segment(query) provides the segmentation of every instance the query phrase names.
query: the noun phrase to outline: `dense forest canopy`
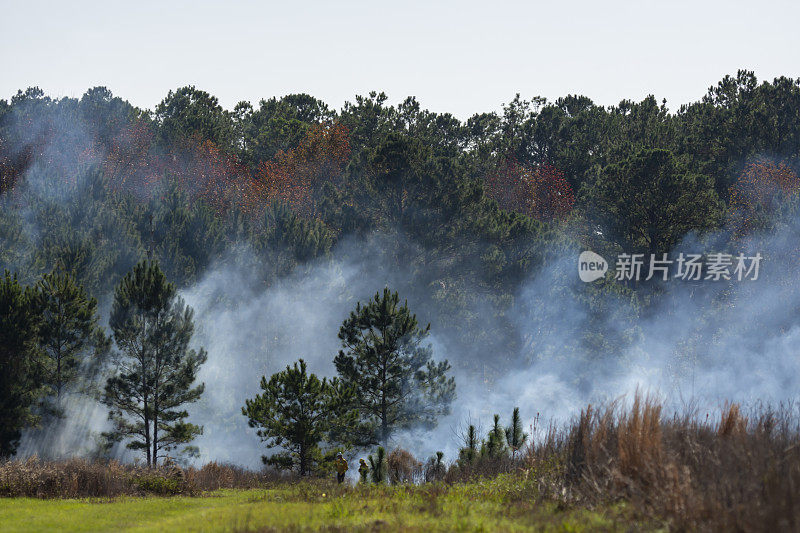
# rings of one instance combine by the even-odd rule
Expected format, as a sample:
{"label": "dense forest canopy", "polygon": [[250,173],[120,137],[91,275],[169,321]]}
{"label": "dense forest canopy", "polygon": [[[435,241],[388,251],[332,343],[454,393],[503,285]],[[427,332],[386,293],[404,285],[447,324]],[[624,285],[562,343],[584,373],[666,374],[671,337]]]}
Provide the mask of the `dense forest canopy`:
{"label": "dense forest canopy", "polygon": [[[764,189],[774,180],[784,195],[791,195],[800,150],[798,81],[785,78],[759,84],[751,72],[723,79],[700,101],[670,113],[652,97],[607,108],[595,105],[588,97],[571,95],[554,101],[513,99],[501,113],[479,113],[465,121],[427,111],[412,97],[392,107],[383,93],[357,97],[338,112],[309,95],[291,95],[223,109],[214,96],[190,86],[171,91],[154,111],[137,109],[101,86],[88,91],[79,99],[51,99],[35,87],[20,92],[8,101],[0,100],[0,191],[4,199],[2,265],[32,278],[58,264],[74,273],[96,296],[108,291],[123,271],[149,250],[167,266],[169,277],[182,286],[192,283],[229,242],[243,237],[265,256],[280,252],[271,274],[281,275],[297,264],[325,254],[345,236],[378,230],[398,231],[426,250],[425,266],[444,261],[472,275],[491,290],[513,294],[513,285],[542,263],[532,242],[555,240],[554,229],[581,241],[588,227],[602,227],[605,241],[633,250],[667,252],[689,232],[723,227],[726,208],[755,209],[754,203],[732,193],[748,167]],[[661,210],[658,228],[622,210]],[[651,150],[660,150],[655,167],[634,171]],[[653,172],[660,180],[655,190],[647,190]],[[59,234],[59,229],[79,228],[78,235]],[[642,187],[641,197],[621,192]],[[784,178],[777,178],[772,166],[784,168]],[[440,270],[430,275],[433,279],[448,275]],[[38,238],[42,246],[25,246]]]}
{"label": "dense forest canopy", "polygon": [[[410,296],[418,314],[446,344],[459,373],[474,375],[489,388],[510,370],[548,360],[568,361],[569,382],[579,390],[591,391],[604,361],[640,350],[642,338],[653,338],[652,316],[681,318],[685,294],[674,295],[663,283],[616,280],[612,274],[592,285],[577,282],[574,259],[586,248],[610,258],[619,253],[674,254],[690,243],[698,253],[760,251],[782,268],[763,273],[762,285],[734,288],[734,281],[713,286],[694,284],[689,314],[677,323],[685,335],[671,347],[679,374],[683,363],[726,353],[731,346],[709,347],[708,341],[756,295],[778,295],[779,313],[738,324],[741,331],[784,332],[796,325],[798,300],[792,280],[797,268],[796,211],[800,177],[800,79],[782,78],[759,82],[751,71],[723,78],[699,101],[671,112],[653,96],[604,108],[585,96],[570,95],[554,100],[513,98],[500,113],[478,113],[464,121],[425,110],[413,96],[393,106],[382,92],[356,97],[339,111],[304,93],[223,108],[214,96],[190,85],[169,92],[154,110],[138,109],[103,87],[90,88],[81,98],[52,98],[32,87],[0,102],[0,268],[18,277],[4,281],[14,298],[28,298],[24,290],[52,271],[68,274],[107,315],[114,286],[143,259],[155,259],[179,291],[190,291],[214,270],[249,271],[245,288],[235,276],[211,294],[211,314],[240,306],[239,291],[262,292],[314,274],[315,269],[355,255],[374,277]],[[355,285],[344,300],[364,299],[384,285]],[[247,349],[270,358],[267,332]],[[247,331],[242,338],[259,338],[259,331]]]}

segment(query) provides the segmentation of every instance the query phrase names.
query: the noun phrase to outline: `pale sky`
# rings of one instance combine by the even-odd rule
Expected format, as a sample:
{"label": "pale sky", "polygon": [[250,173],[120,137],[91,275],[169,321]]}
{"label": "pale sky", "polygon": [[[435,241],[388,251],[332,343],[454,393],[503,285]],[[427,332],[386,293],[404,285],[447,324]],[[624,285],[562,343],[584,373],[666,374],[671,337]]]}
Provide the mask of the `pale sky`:
{"label": "pale sky", "polygon": [[571,93],[583,94],[606,106],[625,98],[638,100],[650,94],[667,99],[670,109],[702,97],[709,86],[740,68],[753,69],[761,80],[783,75],[800,78],[800,2],[777,0],[611,1],[514,2],[428,1],[386,2],[348,1],[258,2],[152,1],[120,2],[0,0],[0,98],[9,99],[18,89],[36,85],[52,96],[80,96],[88,87],[104,85],[133,104],[152,109],[171,89],[192,84],[216,96],[228,110],[241,100],[251,101],[305,91],[339,109],[344,101],[373,90],[385,91],[393,104],[413,94],[425,108],[465,118],[476,112],[497,110],[518,92],[525,98],[541,95],[551,99]]}

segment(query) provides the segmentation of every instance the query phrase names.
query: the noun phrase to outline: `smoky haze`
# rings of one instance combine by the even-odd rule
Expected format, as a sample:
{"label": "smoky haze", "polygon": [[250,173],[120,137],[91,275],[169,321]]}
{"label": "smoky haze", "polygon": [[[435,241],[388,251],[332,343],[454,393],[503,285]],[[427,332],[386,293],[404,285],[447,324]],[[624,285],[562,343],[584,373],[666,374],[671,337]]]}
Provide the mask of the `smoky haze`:
{"label": "smoky haze", "polygon": [[[207,385],[202,399],[189,407],[191,421],[204,426],[204,434],[194,442],[200,449],[199,461],[225,461],[256,468],[265,449],[240,412],[245,400],[258,393],[259,380],[303,357],[313,373],[333,376],[339,326],[355,306],[386,286],[398,291],[422,324],[430,323],[434,358],[450,360],[457,385],[457,397],[449,414],[431,431],[408,431],[395,436],[394,442],[423,458],[440,449],[452,460],[459,444],[453,433],[466,419],[482,421],[485,428],[494,412],[507,421],[513,408],[519,405],[527,427],[538,413],[545,419],[565,422],[588,403],[603,402],[641,390],[661,395],[675,410],[687,405],[712,410],[726,401],[781,402],[795,400],[800,382],[800,361],[798,357],[800,293],[796,291],[798,220],[790,219],[768,234],[741,243],[740,253],[764,255],[759,281],[691,283],[674,280],[650,288],[655,304],[640,314],[628,297],[579,281],[577,270],[578,247],[554,250],[549,261],[521,284],[512,303],[496,302],[477,281],[465,274],[458,288],[468,296],[459,315],[451,313],[445,303],[450,281],[428,279],[410,258],[426,253],[397,230],[347,238],[337,243],[329,257],[303,264],[265,288],[260,274],[273,266],[256,257],[246,243],[234,242],[181,295],[195,311],[196,333],[193,344],[207,348],[208,358],[198,378]],[[100,432],[107,428],[106,411],[91,395],[72,393],[64,419],[25,434],[18,456],[91,455]],[[65,154],[55,142],[24,177],[34,195],[52,202],[76,202],[53,186],[51,165]],[[729,230],[702,238],[690,234],[675,250],[701,254],[718,248]],[[39,239],[36,219],[23,208],[24,227],[34,243]],[[587,291],[598,291],[597,309],[589,309],[582,300]],[[98,294],[103,318],[107,317],[111,293]],[[85,132],[70,130],[72,142],[87,142]],[[602,330],[605,341],[594,343],[590,332]],[[115,457],[131,460],[131,453],[118,449]],[[472,326],[478,322],[485,334],[474,333]]]}
{"label": "smoky haze", "polygon": [[[265,290],[252,290],[255,273],[245,266],[214,265],[201,282],[183,292],[188,304],[195,308],[198,326],[197,343],[207,348],[210,356],[199,377],[208,385],[202,401],[190,408],[194,420],[205,425],[205,434],[196,441],[204,460],[221,460],[256,466],[264,449],[240,412],[245,399],[258,393],[258,377],[276,372],[300,358],[307,360],[310,372],[334,376],[333,359],[339,348],[338,327],[359,300],[363,302],[386,285],[398,291],[423,323],[430,322],[434,357],[451,361],[458,395],[451,412],[434,430],[396,434],[393,444],[406,447],[423,457],[443,449],[452,460],[459,444],[454,435],[466,419],[477,420],[487,427],[494,412],[507,421],[513,408],[519,405],[528,427],[536,415],[565,423],[589,403],[608,402],[639,390],[660,396],[678,412],[690,407],[706,412],[718,409],[725,401],[778,403],[796,399],[800,375],[800,326],[791,322],[800,305],[800,294],[785,287],[797,272],[792,260],[798,227],[796,221],[740,250],[747,255],[764,254],[759,280],[700,283],[672,280],[662,285],[658,303],[645,317],[633,318],[624,298],[608,295],[603,304],[610,311],[601,327],[609,337],[630,338],[629,345],[618,353],[601,355],[576,341],[592,319],[576,297],[584,288],[577,275],[577,252],[563,255],[524,284],[508,314],[513,318],[513,333],[524,340],[517,353],[501,353],[502,339],[475,344],[442,326],[450,320],[435,313],[431,287],[414,286],[411,273],[393,263],[390,252],[402,237],[382,234],[341,242],[331,258],[308,265]],[[498,311],[489,299],[476,298],[468,312],[490,320]],[[690,254],[713,249],[714,236],[701,242],[691,237],[678,247]]]}

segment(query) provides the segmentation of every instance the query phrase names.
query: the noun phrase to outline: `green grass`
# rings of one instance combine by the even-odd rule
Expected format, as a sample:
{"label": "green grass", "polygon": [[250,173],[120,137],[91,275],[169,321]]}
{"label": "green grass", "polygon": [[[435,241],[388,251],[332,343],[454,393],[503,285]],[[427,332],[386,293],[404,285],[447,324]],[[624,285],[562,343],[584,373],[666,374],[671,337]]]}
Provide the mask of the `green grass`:
{"label": "green grass", "polygon": [[223,490],[196,497],[127,497],[110,500],[41,500],[26,498],[0,499],[0,529],[5,532],[42,531],[373,531],[553,531],[612,531],[652,529],[652,525],[637,523],[625,506],[620,505],[591,510],[582,508],[564,508],[555,503],[533,503],[514,480],[500,480],[451,486],[429,485],[414,487],[338,487],[325,483],[303,483],[258,490]]}

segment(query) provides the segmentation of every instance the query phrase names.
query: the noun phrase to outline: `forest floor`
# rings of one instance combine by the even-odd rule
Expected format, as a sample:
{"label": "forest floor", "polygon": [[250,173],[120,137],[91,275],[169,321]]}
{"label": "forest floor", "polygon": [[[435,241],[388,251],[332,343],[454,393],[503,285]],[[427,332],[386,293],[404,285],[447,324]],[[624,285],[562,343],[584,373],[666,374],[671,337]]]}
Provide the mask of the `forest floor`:
{"label": "forest floor", "polygon": [[47,531],[381,531],[619,531],[664,529],[664,524],[640,522],[628,506],[621,504],[592,509],[567,507],[554,503],[534,503],[515,497],[502,477],[498,480],[450,485],[436,484],[417,486],[337,486],[327,483],[288,483],[265,489],[219,490],[194,496],[93,498],[85,499],[0,498],[0,529],[4,532]]}

